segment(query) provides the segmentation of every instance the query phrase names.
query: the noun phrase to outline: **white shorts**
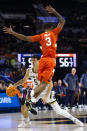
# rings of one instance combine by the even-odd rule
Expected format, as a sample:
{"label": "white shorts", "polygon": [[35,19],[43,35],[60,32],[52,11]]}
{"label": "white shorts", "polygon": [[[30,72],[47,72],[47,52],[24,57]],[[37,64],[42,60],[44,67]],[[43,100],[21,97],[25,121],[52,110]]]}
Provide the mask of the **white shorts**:
{"label": "white shorts", "polygon": [[[51,103],[55,101],[56,101],[55,94],[54,90],[53,92],[52,90],[51,93],[49,95],[46,103]],[[31,101],[34,102],[36,102],[40,99],[44,97],[47,91],[48,87],[46,87],[46,89],[36,98],[32,97]]]}

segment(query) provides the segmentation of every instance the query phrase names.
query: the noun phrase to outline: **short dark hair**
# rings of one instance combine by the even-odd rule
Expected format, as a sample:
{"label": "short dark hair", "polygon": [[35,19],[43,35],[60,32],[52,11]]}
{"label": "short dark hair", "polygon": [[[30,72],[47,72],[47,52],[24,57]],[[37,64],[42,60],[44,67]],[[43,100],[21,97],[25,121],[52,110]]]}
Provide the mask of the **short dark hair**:
{"label": "short dark hair", "polygon": [[30,58],[36,58],[34,59],[40,60],[40,56],[38,55],[34,55]]}
{"label": "short dark hair", "polygon": [[53,29],[54,28],[52,24],[50,23],[45,23],[43,26],[43,28],[44,30],[49,29]]}

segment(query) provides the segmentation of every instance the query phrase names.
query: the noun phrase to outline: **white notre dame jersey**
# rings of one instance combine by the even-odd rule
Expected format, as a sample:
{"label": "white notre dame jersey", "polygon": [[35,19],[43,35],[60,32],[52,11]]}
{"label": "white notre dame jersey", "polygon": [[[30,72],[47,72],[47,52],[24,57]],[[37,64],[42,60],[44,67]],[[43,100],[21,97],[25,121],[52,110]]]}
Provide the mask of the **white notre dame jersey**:
{"label": "white notre dame jersey", "polygon": [[[37,80],[37,76],[38,74],[33,72],[33,71],[32,67],[29,72],[29,81],[32,81],[33,85],[33,89],[34,89],[41,83]],[[51,90],[51,94],[50,92],[47,102],[48,103],[52,102],[56,100],[54,96],[55,95],[53,90],[52,92]],[[49,84],[48,84],[44,91],[39,95],[40,96],[36,98],[36,102],[37,101],[41,98],[43,98],[47,91]]]}
{"label": "white notre dame jersey", "polygon": [[29,71],[29,81],[31,81],[33,85],[33,89],[35,89],[40,83],[37,78],[37,73],[34,73],[32,68],[30,68]]}

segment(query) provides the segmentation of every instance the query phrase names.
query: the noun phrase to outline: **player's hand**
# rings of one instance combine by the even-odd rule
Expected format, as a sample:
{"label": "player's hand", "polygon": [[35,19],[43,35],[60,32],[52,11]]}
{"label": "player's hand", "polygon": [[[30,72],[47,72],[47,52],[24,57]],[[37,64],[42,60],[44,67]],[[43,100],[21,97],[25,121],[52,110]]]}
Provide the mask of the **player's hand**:
{"label": "player's hand", "polygon": [[79,87],[79,95],[81,95],[81,89]]}
{"label": "player's hand", "polygon": [[11,25],[10,28],[6,27],[3,28],[4,33],[10,34],[14,33],[13,32]]}
{"label": "player's hand", "polygon": [[45,9],[50,13],[55,13],[57,11],[49,5],[48,7],[47,5]]}
{"label": "player's hand", "polygon": [[79,87],[83,87],[84,86],[80,83],[79,82]]}
{"label": "player's hand", "polygon": [[11,84],[10,82],[9,86],[13,86],[12,82]]}

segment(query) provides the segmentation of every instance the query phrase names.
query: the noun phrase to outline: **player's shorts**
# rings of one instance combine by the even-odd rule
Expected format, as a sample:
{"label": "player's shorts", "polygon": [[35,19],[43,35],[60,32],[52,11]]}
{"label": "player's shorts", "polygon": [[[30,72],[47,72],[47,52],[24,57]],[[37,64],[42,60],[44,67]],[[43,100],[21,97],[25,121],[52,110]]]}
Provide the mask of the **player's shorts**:
{"label": "player's shorts", "polygon": [[54,59],[52,58],[46,57],[48,58],[41,58],[39,64],[38,76],[38,80],[41,81],[46,81],[44,82],[49,83],[51,81],[54,74],[54,68],[56,65],[56,63]]}
{"label": "player's shorts", "polygon": [[[49,85],[50,84],[48,84],[45,89],[46,90],[43,90],[41,94],[36,98],[32,97],[31,100],[33,102],[38,102],[38,100],[42,98],[46,95]],[[52,103],[56,101],[55,94],[55,92],[53,91],[51,91],[46,102],[47,103],[51,104]]]}
{"label": "player's shorts", "polygon": [[[49,103],[50,104],[54,102],[55,100],[56,102],[55,93],[56,92],[52,91],[51,92],[49,95],[46,103]],[[44,92],[40,94],[41,95],[36,98],[36,102],[40,99],[44,97],[45,96]]]}

